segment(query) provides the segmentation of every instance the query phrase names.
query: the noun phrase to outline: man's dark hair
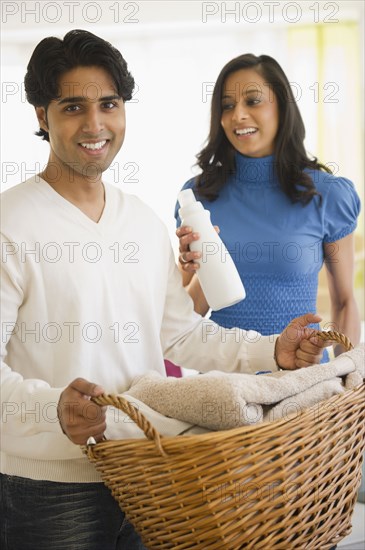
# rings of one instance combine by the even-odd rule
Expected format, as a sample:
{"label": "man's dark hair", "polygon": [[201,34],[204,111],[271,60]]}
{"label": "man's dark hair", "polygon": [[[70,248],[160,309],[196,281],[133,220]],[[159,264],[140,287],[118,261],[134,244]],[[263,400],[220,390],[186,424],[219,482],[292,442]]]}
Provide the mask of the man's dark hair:
{"label": "man's dark hair", "polygon": [[[27,101],[35,107],[43,107],[47,110],[49,103],[60,96],[59,82],[62,75],[78,66],[99,66],[109,73],[113,81],[118,95],[125,101],[131,100],[134,85],[134,80],[128,69],[127,64],[120,52],[108,42],[97,36],[85,30],[72,30],[65,35],[63,40],[55,37],[48,37],[42,40],[36,47],[30,59],[24,81]],[[35,134],[49,142],[49,133],[41,129]]]}

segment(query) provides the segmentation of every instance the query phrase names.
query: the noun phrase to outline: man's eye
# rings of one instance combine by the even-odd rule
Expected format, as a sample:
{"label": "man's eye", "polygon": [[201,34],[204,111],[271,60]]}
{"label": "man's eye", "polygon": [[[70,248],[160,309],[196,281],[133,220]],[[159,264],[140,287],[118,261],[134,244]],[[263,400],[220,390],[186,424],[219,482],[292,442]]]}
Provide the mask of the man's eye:
{"label": "man's eye", "polygon": [[67,112],[75,112],[79,110],[80,108],[80,106],[76,105],[70,105],[65,108],[66,113]]}
{"label": "man's eye", "polygon": [[117,105],[115,102],[107,102],[102,104],[102,107],[108,110],[110,110],[118,106]]}

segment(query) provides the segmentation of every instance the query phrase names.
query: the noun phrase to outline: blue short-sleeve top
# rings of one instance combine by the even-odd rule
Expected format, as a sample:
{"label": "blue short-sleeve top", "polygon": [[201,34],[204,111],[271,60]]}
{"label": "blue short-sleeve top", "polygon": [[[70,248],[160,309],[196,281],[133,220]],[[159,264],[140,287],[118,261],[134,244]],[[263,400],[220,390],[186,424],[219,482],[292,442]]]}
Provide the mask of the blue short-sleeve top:
{"label": "blue short-sleeve top", "polygon": [[[338,241],[354,231],[360,209],[360,202],[352,181],[317,170],[308,170],[322,199],[316,196],[305,206],[300,203],[292,203],[282,190],[276,176],[274,156],[252,158],[236,153],[236,170],[221,190],[217,199],[213,201],[198,198],[211,213],[211,222],[220,227],[220,236],[233,258],[246,290],[246,299],[235,305],[212,313],[210,318],[225,328],[237,327],[256,330],[265,335],[281,332],[293,318],[316,310],[318,275],[323,263],[323,244]],[[184,185],[183,189],[195,187],[194,177]],[[175,213],[177,226],[181,225],[177,204]]]}

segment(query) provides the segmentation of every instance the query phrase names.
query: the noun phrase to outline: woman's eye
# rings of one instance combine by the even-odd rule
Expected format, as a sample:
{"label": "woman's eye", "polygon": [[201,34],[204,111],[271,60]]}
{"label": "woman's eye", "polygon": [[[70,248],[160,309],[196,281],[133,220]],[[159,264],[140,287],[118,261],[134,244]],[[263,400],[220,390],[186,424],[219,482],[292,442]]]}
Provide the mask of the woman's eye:
{"label": "woman's eye", "polygon": [[222,110],[224,111],[229,110],[234,108],[234,105],[232,104],[226,104],[222,105]]}
{"label": "woman's eye", "polygon": [[247,100],[247,105],[249,106],[256,105],[260,103],[260,99],[249,99],[251,100]]}

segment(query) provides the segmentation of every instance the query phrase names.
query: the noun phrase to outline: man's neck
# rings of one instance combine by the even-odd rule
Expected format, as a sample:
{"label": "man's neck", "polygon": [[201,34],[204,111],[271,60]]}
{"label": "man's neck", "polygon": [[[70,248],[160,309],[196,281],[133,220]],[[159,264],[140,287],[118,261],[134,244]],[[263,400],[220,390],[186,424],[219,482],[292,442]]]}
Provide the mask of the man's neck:
{"label": "man's neck", "polygon": [[68,174],[64,177],[55,177],[52,173],[52,166],[48,165],[40,175],[55,191],[65,199],[77,207],[87,216],[93,221],[97,223],[101,218],[105,205],[105,190],[102,182],[101,177],[93,178],[87,178],[73,171],[67,166]]}

